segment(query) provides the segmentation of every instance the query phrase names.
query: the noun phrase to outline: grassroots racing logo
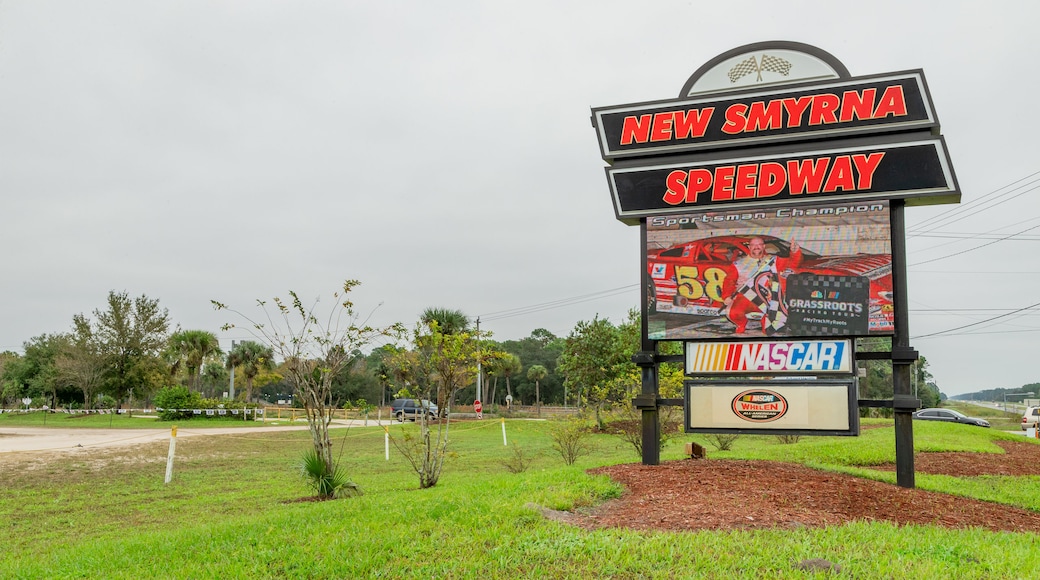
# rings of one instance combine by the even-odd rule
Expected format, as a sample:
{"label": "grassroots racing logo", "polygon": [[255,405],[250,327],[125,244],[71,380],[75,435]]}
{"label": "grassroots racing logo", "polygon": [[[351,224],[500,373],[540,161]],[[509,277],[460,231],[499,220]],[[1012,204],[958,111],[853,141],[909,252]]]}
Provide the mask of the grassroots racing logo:
{"label": "grassroots racing logo", "polygon": [[756,389],[743,392],[736,396],[732,402],[732,408],[734,413],[741,418],[750,422],[761,423],[775,421],[784,415],[788,409],[788,404],[785,398],[778,393],[773,391]]}

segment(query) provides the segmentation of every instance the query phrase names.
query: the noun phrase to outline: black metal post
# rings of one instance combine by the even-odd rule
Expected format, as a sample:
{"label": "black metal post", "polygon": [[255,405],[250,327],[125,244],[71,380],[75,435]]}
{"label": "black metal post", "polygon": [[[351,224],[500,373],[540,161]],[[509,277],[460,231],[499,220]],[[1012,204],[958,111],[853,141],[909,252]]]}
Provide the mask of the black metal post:
{"label": "black metal post", "polygon": [[642,438],[642,465],[660,465],[660,426],[657,399],[659,394],[657,348],[656,342],[648,338],[649,332],[648,315],[649,315],[647,287],[647,268],[645,248],[647,247],[647,226],[645,218],[640,223],[641,278],[643,282],[641,290],[641,351],[632,358],[641,368],[641,393],[635,402],[636,407],[641,410]]}
{"label": "black metal post", "polygon": [[659,465],[660,461],[660,432],[659,411],[655,401],[658,395],[658,377],[656,364],[641,367],[642,375],[642,398],[647,401],[654,400],[653,408],[642,407],[642,464],[647,465]]}
{"label": "black metal post", "polygon": [[912,396],[911,365],[918,357],[918,353],[909,346],[909,322],[908,318],[904,200],[892,200],[891,205],[892,273],[895,334],[893,338],[892,353],[893,401],[895,436],[897,485],[906,488],[915,488],[914,453],[912,415],[920,406],[920,401]]}

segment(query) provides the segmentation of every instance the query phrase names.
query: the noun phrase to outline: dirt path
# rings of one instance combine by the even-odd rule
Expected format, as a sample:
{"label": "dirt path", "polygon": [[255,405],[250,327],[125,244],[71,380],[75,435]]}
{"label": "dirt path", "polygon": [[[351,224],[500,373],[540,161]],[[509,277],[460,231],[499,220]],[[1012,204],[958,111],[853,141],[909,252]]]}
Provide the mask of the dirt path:
{"label": "dirt path", "polygon": [[[52,428],[4,427],[0,429],[0,454],[38,451],[57,452],[70,452],[90,448],[99,448],[134,445],[169,439],[172,432],[168,428],[142,429]],[[307,430],[306,424],[289,426],[225,427],[208,428],[204,427],[178,427],[177,438],[213,435],[236,434],[293,430]],[[336,428],[365,425],[363,420],[355,421],[336,421],[329,427]],[[381,424],[374,420],[368,420],[368,426]],[[383,421],[382,424],[390,425],[391,421]]]}

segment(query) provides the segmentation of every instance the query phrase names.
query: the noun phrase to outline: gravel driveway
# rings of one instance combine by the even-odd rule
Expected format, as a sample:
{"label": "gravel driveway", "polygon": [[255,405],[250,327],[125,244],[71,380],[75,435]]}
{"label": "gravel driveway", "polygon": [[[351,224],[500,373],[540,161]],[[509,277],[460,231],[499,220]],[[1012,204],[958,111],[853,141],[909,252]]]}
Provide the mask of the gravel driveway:
{"label": "gravel driveway", "polygon": [[[169,439],[172,432],[168,429],[125,429],[2,427],[0,431],[0,454],[37,451],[60,452],[68,452],[82,449],[134,445]],[[307,430],[306,424],[289,426],[223,427],[212,428],[200,427],[178,427],[177,438],[211,435],[236,434],[293,430]],[[334,421],[330,428],[354,426],[359,427],[365,425],[363,420],[349,421]],[[368,420],[368,426],[374,426],[380,423],[374,420]],[[390,425],[391,421],[383,421],[382,424]]]}

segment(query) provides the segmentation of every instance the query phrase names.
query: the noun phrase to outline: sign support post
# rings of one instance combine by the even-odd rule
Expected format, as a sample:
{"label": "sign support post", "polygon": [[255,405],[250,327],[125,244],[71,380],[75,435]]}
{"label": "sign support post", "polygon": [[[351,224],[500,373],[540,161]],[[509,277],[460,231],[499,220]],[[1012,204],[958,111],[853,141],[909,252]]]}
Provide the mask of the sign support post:
{"label": "sign support post", "polygon": [[896,457],[897,485],[906,488],[915,488],[912,415],[920,406],[920,401],[911,394],[911,366],[918,357],[918,353],[910,347],[906,278],[905,217],[905,203],[901,200],[893,200],[891,207],[893,286],[893,301],[896,314],[894,321],[895,333],[892,340],[893,403]]}
{"label": "sign support post", "polygon": [[[641,393],[633,402],[634,406],[641,411],[642,465],[660,465],[660,424],[657,400],[659,393],[657,350],[656,341],[649,339],[647,316],[641,316],[641,351],[633,356],[633,361],[641,370]],[[641,312],[647,312],[647,303],[650,298],[646,292],[641,292]],[[645,247],[647,234],[646,227],[641,227],[641,247]],[[645,272],[645,254],[642,259]]]}
{"label": "sign support post", "polygon": [[660,428],[658,398],[659,391],[658,378],[658,364],[656,358],[656,344],[644,338],[642,342],[643,351],[635,354],[631,360],[641,369],[641,394],[633,400],[633,404],[641,413],[642,465],[659,465],[660,461],[659,443],[660,439]]}

